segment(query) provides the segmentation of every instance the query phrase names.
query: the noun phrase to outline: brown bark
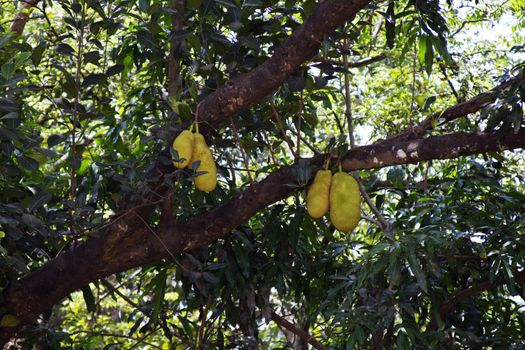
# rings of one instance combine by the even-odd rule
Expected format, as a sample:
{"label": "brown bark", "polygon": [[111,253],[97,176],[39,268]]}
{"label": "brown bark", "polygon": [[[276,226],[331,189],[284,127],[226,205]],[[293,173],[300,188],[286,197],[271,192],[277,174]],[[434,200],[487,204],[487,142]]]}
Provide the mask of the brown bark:
{"label": "brown bark", "polygon": [[327,348],[306,331],[298,327],[287,320],[283,317],[279,315],[272,311],[271,316],[272,320],[281,327],[301,339],[302,341],[311,345],[316,349],[321,350],[326,350]]}
{"label": "brown bark", "polygon": [[229,81],[222,87],[201,102],[199,110],[199,119],[205,122],[202,127],[216,126],[230,117],[252,105],[274,91],[313,53],[319,48],[325,34],[330,33],[343,23],[353,17],[356,13],[367,5],[372,0],[327,0],[320,3],[312,14],[304,24],[282,43],[271,58],[252,71],[238,78]]}
{"label": "brown bark", "polygon": [[20,11],[15,17],[10,27],[10,32],[20,35],[22,34],[26,24],[29,19],[30,9],[36,6],[39,0],[26,0],[22,2],[22,8]]}
{"label": "brown bark", "polygon": [[389,141],[393,142],[402,141],[415,138],[420,138],[428,131],[433,129],[437,124],[441,125],[476,112],[493,102],[496,98],[509,89],[513,85],[525,80],[525,75],[518,75],[501,84],[490,91],[482,93],[465,102],[459,103],[441,112],[433,114],[418,125],[411,128],[388,139]]}
{"label": "brown bark", "polygon": [[[145,225],[140,212],[132,210],[126,214],[137,218],[125,220],[125,225],[118,221],[113,224],[110,232],[100,238],[92,238],[82,245],[64,253],[49,262],[43,267],[12,286],[6,292],[3,306],[12,314],[19,316],[27,324],[72,292],[88,283],[112,274],[166,258],[210,243],[229,234],[234,228],[244,223],[260,210],[290,195],[295,190],[287,184],[295,183],[292,170],[295,164],[280,169],[260,182],[255,183],[229,202],[186,222],[177,222],[175,218],[170,218],[164,222],[154,231]],[[450,159],[465,155],[487,152],[492,152],[525,147],[525,128],[517,134],[509,133],[502,135],[496,133],[478,134],[457,133],[398,143],[394,147],[387,142],[351,149],[344,158],[342,164],[346,171],[377,168],[398,164],[404,164],[433,159]],[[314,170],[322,166],[327,155],[321,155],[308,160]],[[0,340],[6,342],[13,333],[13,329],[0,329]]]}
{"label": "brown bark", "polygon": [[[26,324],[30,323],[40,314],[54,305],[70,293],[88,283],[117,272],[161,260],[191,249],[208,244],[229,234],[232,229],[245,222],[260,210],[290,195],[295,190],[287,185],[295,181],[292,174],[293,166],[284,167],[260,182],[254,184],[229,202],[186,222],[177,222],[175,218],[164,216],[158,228],[153,229],[147,226],[148,218],[156,204],[169,189],[162,186],[162,175],[174,170],[159,159],[156,169],[158,181],[151,195],[140,202],[130,202],[129,209],[114,219],[111,225],[97,237],[93,237],[81,245],[56,257],[41,268],[9,287],[4,296],[3,307],[10,313],[18,316]],[[353,15],[370,1],[327,0],[321,3],[310,19],[277,50],[275,55],[254,71],[231,82],[206,98],[201,104],[201,119],[214,126],[262,98],[279,86],[318,46],[322,36]],[[516,134],[453,134],[408,141],[404,138],[393,144],[390,140],[350,150],[343,160],[343,166],[347,171],[361,169],[379,168],[397,164],[404,164],[433,159],[448,159],[470,154],[525,147],[525,129]],[[0,343],[5,343],[17,328],[2,328],[0,332]],[[314,169],[321,166],[327,155],[320,155],[308,160]],[[478,103],[475,108],[481,108]]]}
{"label": "brown bark", "polygon": [[[150,228],[145,226],[154,208],[170,190],[164,184],[163,175],[172,172],[173,168],[165,168],[166,161],[161,154],[152,173],[147,176],[151,188],[148,195],[137,201],[129,200],[123,202],[126,210],[112,220],[112,224],[93,238],[81,245],[56,257],[40,269],[9,287],[4,293],[3,307],[10,313],[18,316],[26,324],[32,321],[39,315],[73,291],[91,282],[119,271],[142,265],[147,261],[156,261],[201,245],[192,241],[193,233],[202,233],[203,242],[212,242],[218,234],[225,235],[232,229],[264,207],[264,203],[271,203],[291,193],[290,188],[281,186],[276,192],[272,189],[284,181],[291,181],[289,169],[252,186],[228,206],[222,206],[212,211],[218,217],[214,227],[209,227],[214,218],[202,216],[184,224],[161,223],[158,231],[165,232],[162,243],[157,239]],[[217,125],[237,112],[246,108],[280,86],[320,44],[323,37],[345,21],[351,18],[372,0],[328,0],[321,3],[303,25],[287,39],[271,58],[251,72],[228,83],[202,101],[199,115],[205,132],[207,127]],[[17,328],[0,328],[0,344],[4,343],[16,332]],[[256,188],[265,191],[263,196],[254,195]],[[241,215],[235,218],[230,210],[239,210]],[[168,238],[167,247],[163,241]],[[250,207],[243,208],[247,202]]]}

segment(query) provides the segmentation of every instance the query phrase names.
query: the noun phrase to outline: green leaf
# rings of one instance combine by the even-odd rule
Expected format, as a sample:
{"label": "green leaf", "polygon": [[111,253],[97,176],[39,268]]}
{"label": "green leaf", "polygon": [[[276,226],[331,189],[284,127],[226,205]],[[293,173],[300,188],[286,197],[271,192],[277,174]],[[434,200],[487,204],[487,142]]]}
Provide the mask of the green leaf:
{"label": "green leaf", "polygon": [[154,295],[152,303],[153,307],[152,319],[157,320],[162,309],[162,303],[164,299],[166,287],[167,271],[166,269],[163,269],[155,276],[152,282],[154,285]]}
{"label": "green leaf", "polygon": [[406,333],[401,331],[398,334],[396,342],[397,348],[399,350],[403,350],[407,349],[408,350],[412,349],[411,347],[410,340]]}
{"label": "green leaf", "polygon": [[394,1],[390,1],[387,8],[385,19],[385,33],[388,47],[392,49],[394,47],[395,43],[395,8],[395,3]]}
{"label": "green leaf", "polygon": [[51,194],[50,194],[46,192],[39,192],[35,194],[28,207],[29,211],[32,211],[40,207],[49,202],[52,198]]}
{"label": "green leaf", "polygon": [[27,226],[33,228],[37,228],[42,224],[40,220],[35,216],[34,215],[25,213],[25,214],[22,215],[22,222]]}
{"label": "green leaf", "polygon": [[94,313],[96,311],[96,307],[95,298],[89,285],[89,284],[82,288],[81,289],[82,293],[88,312]]}
{"label": "green leaf", "polygon": [[19,164],[23,167],[31,171],[37,171],[39,167],[39,163],[34,158],[23,155],[21,155],[17,157],[18,161]]}
{"label": "green leaf", "polygon": [[55,46],[55,51],[61,54],[69,56],[73,55],[75,52],[75,50],[69,44],[65,43],[61,43]]}
{"label": "green leaf", "polygon": [[410,252],[408,255],[409,259],[409,265],[411,270],[415,276],[417,280],[419,286],[424,292],[428,294],[427,282],[425,274],[421,268],[419,258],[418,260],[414,252]]}

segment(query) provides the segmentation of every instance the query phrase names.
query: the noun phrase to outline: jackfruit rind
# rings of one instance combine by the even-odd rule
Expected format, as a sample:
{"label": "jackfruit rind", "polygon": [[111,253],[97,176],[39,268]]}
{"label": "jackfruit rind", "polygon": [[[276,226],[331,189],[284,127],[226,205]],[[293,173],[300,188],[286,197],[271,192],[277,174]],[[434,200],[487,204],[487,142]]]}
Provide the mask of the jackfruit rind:
{"label": "jackfruit rind", "polygon": [[329,199],[330,191],[330,186],[332,178],[331,170],[319,170],[316,174],[313,182],[308,191],[307,196],[306,202],[307,210],[310,216],[314,218],[319,218],[326,214],[328,211],[330,203]]}
{"label": "jackfruit rind", "polygon": [[347,233],[354,230],[361,218],[360,207],[361,200],[359,186],[356,180],[349,174],[340,171],[333,175],[330,193],[330,220],[337,230]]}
{"label": "jackfruit rind", "polygon": [[181,169],[189,165],[191,161],[194,147],[194,134],[188,130],[183,130],[177,137],[174,141],[172,147],[177,151],[179,158],[178,162],[174,160],[173,163],[177,168]]}
{"label": "jackfruit rind", "polygon": [[13,315],[9,314],[6,314],[2,316],[0,322],[0,327],[17,327],[20,323],[20,319],[17,317]]}
{"label": "jackfruit rind", "polygon": [[204,139],[203,135],[199,133],[194,133],[194,143],[193,154],[191,160],[191,164],[197,161],[201,162],[195,170],[196,173],[206,172],[195,177],[195,185],[198,190],[205,192],[211,192],[216,188],[217,180],[217,172],[215,162],[211,152]]}

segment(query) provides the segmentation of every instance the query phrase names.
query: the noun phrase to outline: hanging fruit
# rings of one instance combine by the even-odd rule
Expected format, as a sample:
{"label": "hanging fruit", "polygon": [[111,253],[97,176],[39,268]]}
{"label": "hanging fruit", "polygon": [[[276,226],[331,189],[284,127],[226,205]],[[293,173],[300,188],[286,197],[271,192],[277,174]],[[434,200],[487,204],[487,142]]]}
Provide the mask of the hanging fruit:
{"label": "hanging fruit", "polygon": [[333,176],[330,191],[330,220],[337,230],[348,233],[354,230],[361,218],[360,207],[361,200],[359,186],[356,180],[350,175],[345,172],[339,171]]}

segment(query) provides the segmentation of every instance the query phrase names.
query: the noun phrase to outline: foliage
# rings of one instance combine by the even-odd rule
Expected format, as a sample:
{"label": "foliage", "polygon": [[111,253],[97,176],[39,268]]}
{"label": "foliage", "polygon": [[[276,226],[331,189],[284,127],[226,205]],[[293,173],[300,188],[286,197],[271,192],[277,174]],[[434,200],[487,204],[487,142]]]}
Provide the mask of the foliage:
{"label": "foliage", "polygon": [[[284,314],[327,346],[335,348],[443,348],[448,349],[523,348],[523,283],[514,278],[525,264],[525,202],[524,155],[501,153],[358,172],[375,206],[392,225],[389,233],[374,220],[363,220],[352,235],[335,231],[326,218],[315,220],[306,215],[304,188],[293,196],[263,210],[224,239],[176,257],[92,283],[42,316],[38,323],[25,329],[23,346],[94,348],[252,348],[257,341],[262,349],[291,348],[291,342],[271,320],[271,310]],[[98,234],[121,204],[145,195],[150,178],[144,177],[161,151],[193,117],[197,104],[226,82],[259,66],[309,17],[318,2],[311,0],[186,0],[183,29],[171,30],[172,5],[156,0],[58,0],[38,3],[22,36],[16,37],[7,30],[17,9],[8,6],[3,14],[0,38],[0,289],[37,269],[65,250]],[[473,97],[523,69],[525,8],[518,0],[500,4],[490,0],[446,3],[407,0],[371,4],[354,19],[324,39],[319,50],[280,89],[214,131],[208,140],[218,165],[219,187],[209,195],[195,190],[187,170],[177,170],[164,180],[173,188],[173,212],[182,222],[231,199],[238,191],[295,159],[298,146],[304,158],[320,151],[340,154],[349,147],[345,98],[351,99],[355,137],[359,146],[392,135],[445,108]],[[519,129],[522,125],[524,86],[517,84],[479,112],[437,128],[437,132]],[[495,286],[456,305],[443,319],[438,310],[455,292],[488,282]],[[175,48],[182,65],[176,95],[167,96],[167,63],[169,50]],[[345,69],[336,63],[343,55],[352,62],[385,53],[386,59],[349,71],[351,94],[345,97]],[[511,34],[494,40],[480,40],[477,34],[491,31],[486,21],[501,21],[494,29],[510,24]],[[298,172],[303,186],[312,175],[307,168]],[[365,218],[375,217],[369,207],[362,207]],[[159,214],[149,224],[158,225]]]}

